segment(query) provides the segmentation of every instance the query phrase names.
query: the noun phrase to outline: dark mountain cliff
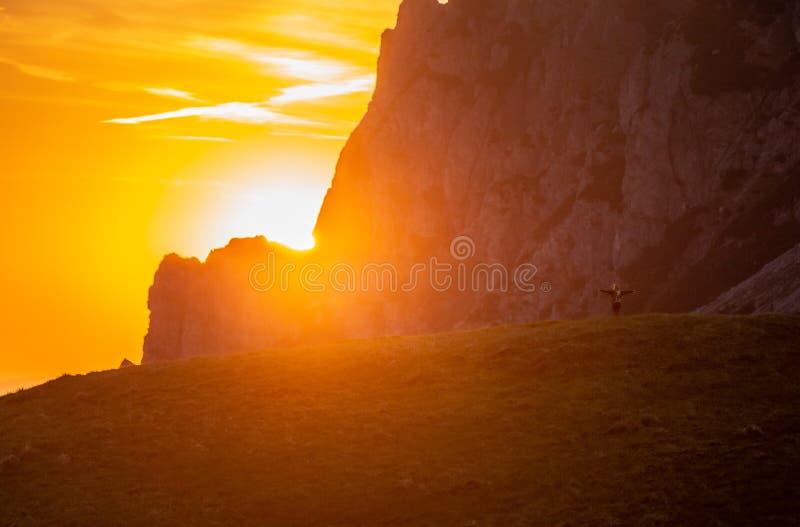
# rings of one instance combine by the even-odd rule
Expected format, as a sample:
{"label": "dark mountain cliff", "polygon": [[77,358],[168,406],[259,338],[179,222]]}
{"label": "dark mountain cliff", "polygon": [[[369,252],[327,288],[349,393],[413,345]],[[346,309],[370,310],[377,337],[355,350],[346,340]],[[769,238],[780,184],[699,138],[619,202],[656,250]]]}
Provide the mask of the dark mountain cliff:
{"label": "dark mountain cliff", "polygon": [[[202,263],[169,257],[162,263],[150,294],[151,324],[145,343],[145,360],[244,350],[326,338],[426,331],[602,313],[609,308],[596,290],[615,280],[640,290],[626,308],[632,311],[688,311],[710,304],[800,243],[800,1],[630,0],[579,1],[467,0],[404,0],[395,29],[385,32],[378,70],[378,84],[369,110],[345,147],[315,230],[318,246],[311,254],[293,255],[261,240],[239,240]],[[391,263],[403,271],[434,256],[449,258],[452,239],[467,236],[475,243],[471,260],[512,267],[535,264],[537,291],[435,291],[424,286],[407,293],[314,294],[254,291],[247,274],[274,249],[282,262],[360,265],[366,262]],[[780,310],[799,311],[800,306],[782,301]]]}

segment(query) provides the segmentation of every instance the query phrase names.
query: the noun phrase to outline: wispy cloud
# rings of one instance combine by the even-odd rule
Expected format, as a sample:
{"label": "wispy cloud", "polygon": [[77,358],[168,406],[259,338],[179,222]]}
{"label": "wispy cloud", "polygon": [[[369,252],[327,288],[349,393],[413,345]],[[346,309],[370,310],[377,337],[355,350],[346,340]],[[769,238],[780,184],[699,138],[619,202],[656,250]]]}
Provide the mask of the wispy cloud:
{"label": "wispy cloud", "polygon": [[[266,132],[320,133],[318,139],[341,139],[351,128],[344,122],[358,118],[374,85],[374,67],[380,32],[394,21],[398,0],[379,0],[365,4],[362,0],[294,0],[290,2],[246,2],[242,0],[187,0],[180,5],[144,0],[132,11],[116,1],[101,0],[0,0],[10,24],[0,23],[0,61],[27,75],[63,82],[74,81],[74,86],[64,86],[61,91],[45,82],[35,83],[17,74],[0,88],[0,98],[24,97],[50,104],[56,96],[74,98],[76,103],[106,100],[111,112],[96,120],[119,125],[140,125],[149,136],[200,142],[202,137],[234,138],[251,132],[249,128],[228,126],[232,123],[268,125]],[[187,129],[190,119],[226,123],[218,129],[213,122]],[[166,123],[154,132],[146,123]],[[353,94],[345,100],[334,99]]]}
{"label": "wispy cloud", "polygon": [[321,81],[339,78],[351,70],[351,66],[346,63],[329,60],[284,56],[274,56],[270,57],[262,57],[260,61],[265,64],[276,68],[285,76],[304,80]]}
{"label": "wispy cloud", "polygon": [[300,137],[310,139],[323,140],[342,141],[346,141],[349,137],[345,135],[337,135],[313,133],[293,132],[271,132],[270,136],[271,135],[282,137]]}
{"label": "wispy cloud", "polygon": [[[352,31],[354,25],[348,24],[344,27],[332,24],[330,18],[323,13],[314,15],[298,10],[278,13],[268,16],[267,21],[270,31],[285,38],[300,40],[305,43],[321,44],[327,46],[370,54],[374,54],[377,50],[377,43],[360,38],[357,33],[348,33],[348,29]],[[359,8],[363,14],[364,6],[360,4]]]}
{"label": "wispy cloud", "polygon": [[195,117],[203,119],[228,121],[237,123],[260,124],[273,123],[295,125],[312,125],[316,123],[270,110],[261,103],[230,102],[212,106],[192,107],[169,112],[126,118],[118,118],[105,121],[106,123],[119,124],[138,124],[166,120]]}
{"label": "wispy cloud", "polygon": [[319,83],[293,86],[281,89],[281,95],[273,97],[268,101],[275,105],[282,105],[295,102],[315,100],[356,93],[372,91],[375,85],[376,80],[375,75],[366,75],[333,83]]}
{"label": "wispy cloud", "polygon": [[189,92],[171,88],[145,88],[145,91],[151,94],[163,97],[182,99],[192,101],[199,102],[202,100]]}
{"label": "wispy cloud", "polygon": [[0,57],[0,64],[6,64],[29,76],[60,82],[74,82],[77,80],[75,76],[61,71],[44,67],[18,62],[14,60],[2,57]]}
{"label": "wispy cloud", "polygon": [[341,79],[353,74],[354,68],[350,63],[342,61],[318,56],[308,51],[261,47],[233,40],[203,37],[194,39],[188,45],[201,50],[235,58],[266,66],[271,69],[268,73],[280,75],[286,77],[311,81],[326,82]]}
{"label": "wispy cloud", "polygon": [[164,139],[183,141],[204,142],[229,143],[235,142],[232,138],[215,137],[193,136],[163,136]]}

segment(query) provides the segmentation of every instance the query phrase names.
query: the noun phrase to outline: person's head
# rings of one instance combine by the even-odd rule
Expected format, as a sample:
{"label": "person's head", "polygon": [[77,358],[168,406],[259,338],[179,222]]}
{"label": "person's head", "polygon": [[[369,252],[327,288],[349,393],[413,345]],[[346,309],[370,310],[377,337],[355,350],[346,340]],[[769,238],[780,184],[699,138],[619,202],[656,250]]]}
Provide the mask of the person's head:
{"label": "person's head", "polygon": [[612,286],[612,290],[616,292],[620,290],[620,288],[619,284],[615,283]]}

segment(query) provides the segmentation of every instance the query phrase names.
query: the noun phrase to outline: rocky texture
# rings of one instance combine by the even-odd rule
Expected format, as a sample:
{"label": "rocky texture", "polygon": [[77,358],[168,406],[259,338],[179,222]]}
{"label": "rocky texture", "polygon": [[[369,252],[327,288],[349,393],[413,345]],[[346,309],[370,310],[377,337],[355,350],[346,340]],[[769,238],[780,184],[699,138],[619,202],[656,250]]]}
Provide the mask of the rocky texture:
{"label": "rocky texture", "polygon": [[[369,110],[345,147],[315,232],[319,247],[310,255],[285,257],[304,261],[391,262],[403,271],[434,256],[447,258],[453,237],[471,236],[478,251],[470,262],[497,262],[512,268],[527,261],[538,266],[538,291],[436,293],[425,286],[410,294],[306,295],[254,295],[244,283],[244,264],[231,276],[225,260],[242,261],[241,247],[221,250],[204,264],[168,257],[159,271],[150,296],[151,328],[145,343],[145,360],[292,343],[309,338],[415,332],[547,318],[573,317],[603,313],[608,307],[596,290],[615,280],[640,290],[626,308],[635,311],[688,311],[707,304],[800,242],[800,2],[772,0],[564,0],[453,0],[442,6],[435,0],[404,0],[396,28],[384,33],[376,91]],[[272,247],[262,240],[256,252],[262,260]],[[553,285],[550,293],[541,292],[544,281]]]}
{"label": "rocky texture", "polygon": [[768,264],[752,277],[728,291],[712,302],[696,311],[700,313],[756,314],[771,313],[789,313],[800,314],[800,244]]}
{"label": "rocky texture", "polygon": [[293,290],[284,293],[277,283],[269,293],[262,293],[250,283],[254,265],[261,263],[273,267],[283,266],[290,259],[293,266],[302,265],[302,255],[268,243],[263,237],[233,240],[224,248],[212,251],[205,262],[169,255],[161,263],[149,293],[150,327],[144,342],[144,363],[155,360],[176,359],[200,355],[249,351],[271,345],[297,342],[319,325],[312,311],[316,304],[312,296]]}

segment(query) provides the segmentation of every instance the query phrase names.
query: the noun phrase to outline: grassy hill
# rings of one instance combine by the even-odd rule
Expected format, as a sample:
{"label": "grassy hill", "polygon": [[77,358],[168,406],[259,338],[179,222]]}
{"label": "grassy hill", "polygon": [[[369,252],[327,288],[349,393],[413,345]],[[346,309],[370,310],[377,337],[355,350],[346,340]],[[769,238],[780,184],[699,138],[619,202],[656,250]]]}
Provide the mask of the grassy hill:
{"label": "grassy hill", "polygon": [[424,526],[799,525],[800,513],[800,319],[789,317],[650,316],[514,326],[473,332],[349,342],[323,347],[197,359],[61,379],[0,399],[0,525],[112,526],[117,525]]}

